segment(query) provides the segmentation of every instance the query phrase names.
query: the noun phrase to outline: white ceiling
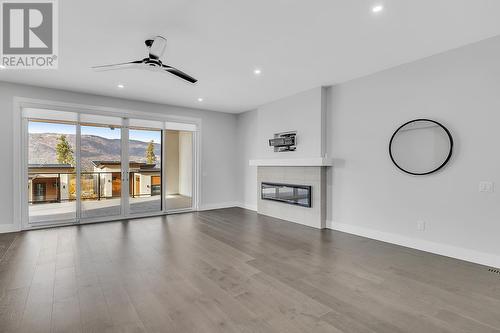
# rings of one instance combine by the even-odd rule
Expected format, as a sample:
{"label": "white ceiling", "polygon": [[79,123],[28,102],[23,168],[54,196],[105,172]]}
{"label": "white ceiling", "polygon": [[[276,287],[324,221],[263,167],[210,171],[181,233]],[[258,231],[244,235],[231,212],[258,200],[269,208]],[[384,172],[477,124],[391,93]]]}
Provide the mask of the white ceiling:
{"label": "white ceiling", "polygon": [[[235,0],[60,0],[60,61],[58,70],[0,70],[0,80],[178,105],[229,112],[242,112],[283,97],[318,86],[338,83],[500,34],[500,1],[494,0]],[[157,34],[165,36],[168,42],[164,63],[176,66],[199,79],[197,85],[189,85],[171,75],[147,71],[129,70],[103,72],[93,72],[90,66],[141,59],[147,54],[142,41]],[[376,4],[384,4],[384,11],[375,16],[370,10]],[[252,73],[255,67],[262,68],[262,74],[257,77]],[[124,83],[125,89],[117,89],[117,83]],[[198,102],[200,96],[204,101]]]}

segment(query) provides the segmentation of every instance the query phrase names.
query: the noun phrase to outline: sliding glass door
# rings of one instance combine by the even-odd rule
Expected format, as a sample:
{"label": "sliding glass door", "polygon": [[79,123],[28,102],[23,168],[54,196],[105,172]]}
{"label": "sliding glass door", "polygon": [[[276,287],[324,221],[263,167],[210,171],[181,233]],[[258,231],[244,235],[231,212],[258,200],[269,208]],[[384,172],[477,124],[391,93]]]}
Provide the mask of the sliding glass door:
{"label": "sliding glass door", "polygon": [[162,130],[138,128],[130,127],[128,139],[129,187],[129,211],[131,215],[159,212],[163,211],[162,210]]}
{"label": "sliding glass door", "polygon": [[195,183],[194,172],[194,137],[193,125],[127,118],[57,111],[31,109],[26,112],[25,121],[26,142],[25,146],[27,189],[25,196],[27,226],[105,221],[122,218],[147,216],[193,209]]}
{"label": "sliding glass door", "polygon": [[[80,153],[80,192],[81,212],[80,217],[83,219],[89,219],[107,217],[113,218],[122,215],[121,202],[122,171],[121,152],[122,148],[121,127],[114,125],[92,124],[82,124],[80,127],[81,138]],[[116,123],[120,122],[119,118]]]}
{"label": "sliding glass door", "polygon": [[77,211],[76,202],[76,188],[75,149],[76,127],[75,123],[38,120],[32,119],[27,124],[28,133],[27,137],[28,141],[27,154],[28,158],[27,187],[27,194],[28,218],[30,223],[42,223],[75,220]]}

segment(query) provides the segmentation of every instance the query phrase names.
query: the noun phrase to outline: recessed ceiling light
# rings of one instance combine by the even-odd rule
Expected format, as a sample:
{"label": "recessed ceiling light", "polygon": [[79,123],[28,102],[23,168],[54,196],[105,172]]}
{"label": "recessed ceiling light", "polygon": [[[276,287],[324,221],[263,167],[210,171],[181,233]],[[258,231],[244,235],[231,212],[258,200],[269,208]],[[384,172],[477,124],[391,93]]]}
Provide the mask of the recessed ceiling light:
{"label": "recessed ceiling light", "polygon": [[378,13],[380,12],[385,8],[381,5],[377,5],[373,7],[372,8],[372,12],[374,13]]}
{"label": "recessed ceiling light", "polygon": [[203,97],[202,99],[201,97],[197,99],[199,103],[200,102],[203,102]]}
{"label": "recessed ceiling light", "polygon": [[125,86],[122,84],[118,84],[117,86],[118,88],[123,89]]}
{"label": "recessed ceiling light", "polygon": [[260,75],[261,73],[261,69],[257,68],[255,69],[254,70],[254,74],[256,75]]}

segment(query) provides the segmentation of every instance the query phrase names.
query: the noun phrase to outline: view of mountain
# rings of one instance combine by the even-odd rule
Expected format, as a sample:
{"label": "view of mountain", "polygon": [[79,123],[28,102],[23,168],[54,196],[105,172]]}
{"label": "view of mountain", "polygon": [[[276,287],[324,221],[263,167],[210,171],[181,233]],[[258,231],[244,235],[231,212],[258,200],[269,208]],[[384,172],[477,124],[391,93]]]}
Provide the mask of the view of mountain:
{"label": "view of mountain", "polygon": [[[93,171],[92,160],[103,160],[110,161],[115,160],[120,160],[121,154],[121,143],[119,139],[109,139],[98,136],[90,135],[81,135],[81,149],[82,171]],[[55,148],[58,142],[60,134],[52,133],[31,133],[29,136],[29,164],[48,164],[57,163],[56,152]],[[134,140],[129,140],[129,158],[131,161],[146,162],[146,150],[148,143]],[[74,150],[75,144],[75,135],[65,135]],[[154,150],[156,157],[160,156],[161,144],[154,144]],[[156,166],[160,166],[161,161],[158,158]]]}

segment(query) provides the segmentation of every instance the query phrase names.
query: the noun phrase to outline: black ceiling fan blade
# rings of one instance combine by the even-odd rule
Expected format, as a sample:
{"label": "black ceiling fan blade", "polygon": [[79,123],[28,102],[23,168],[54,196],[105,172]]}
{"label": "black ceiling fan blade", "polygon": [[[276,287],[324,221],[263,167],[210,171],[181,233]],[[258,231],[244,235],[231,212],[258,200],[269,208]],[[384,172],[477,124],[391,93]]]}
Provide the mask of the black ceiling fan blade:
{"label": "black ceiling fan blade", "polygon": [[162,68],[166,71],[172,74],[193,84],[197,82],[198,80],[191,76],[183,72],[182,71],[171,66],[166,65],[162,65]]}
{"label": "black ceiling fan blade", "polygon": [[91,68],[95,70],[111,70],[127,68],[135,67],[135,66],[143,63],[143,60],[136,60],[138,61],[134,61],[122,63],[113,64],[96,66],[92,66]]}

